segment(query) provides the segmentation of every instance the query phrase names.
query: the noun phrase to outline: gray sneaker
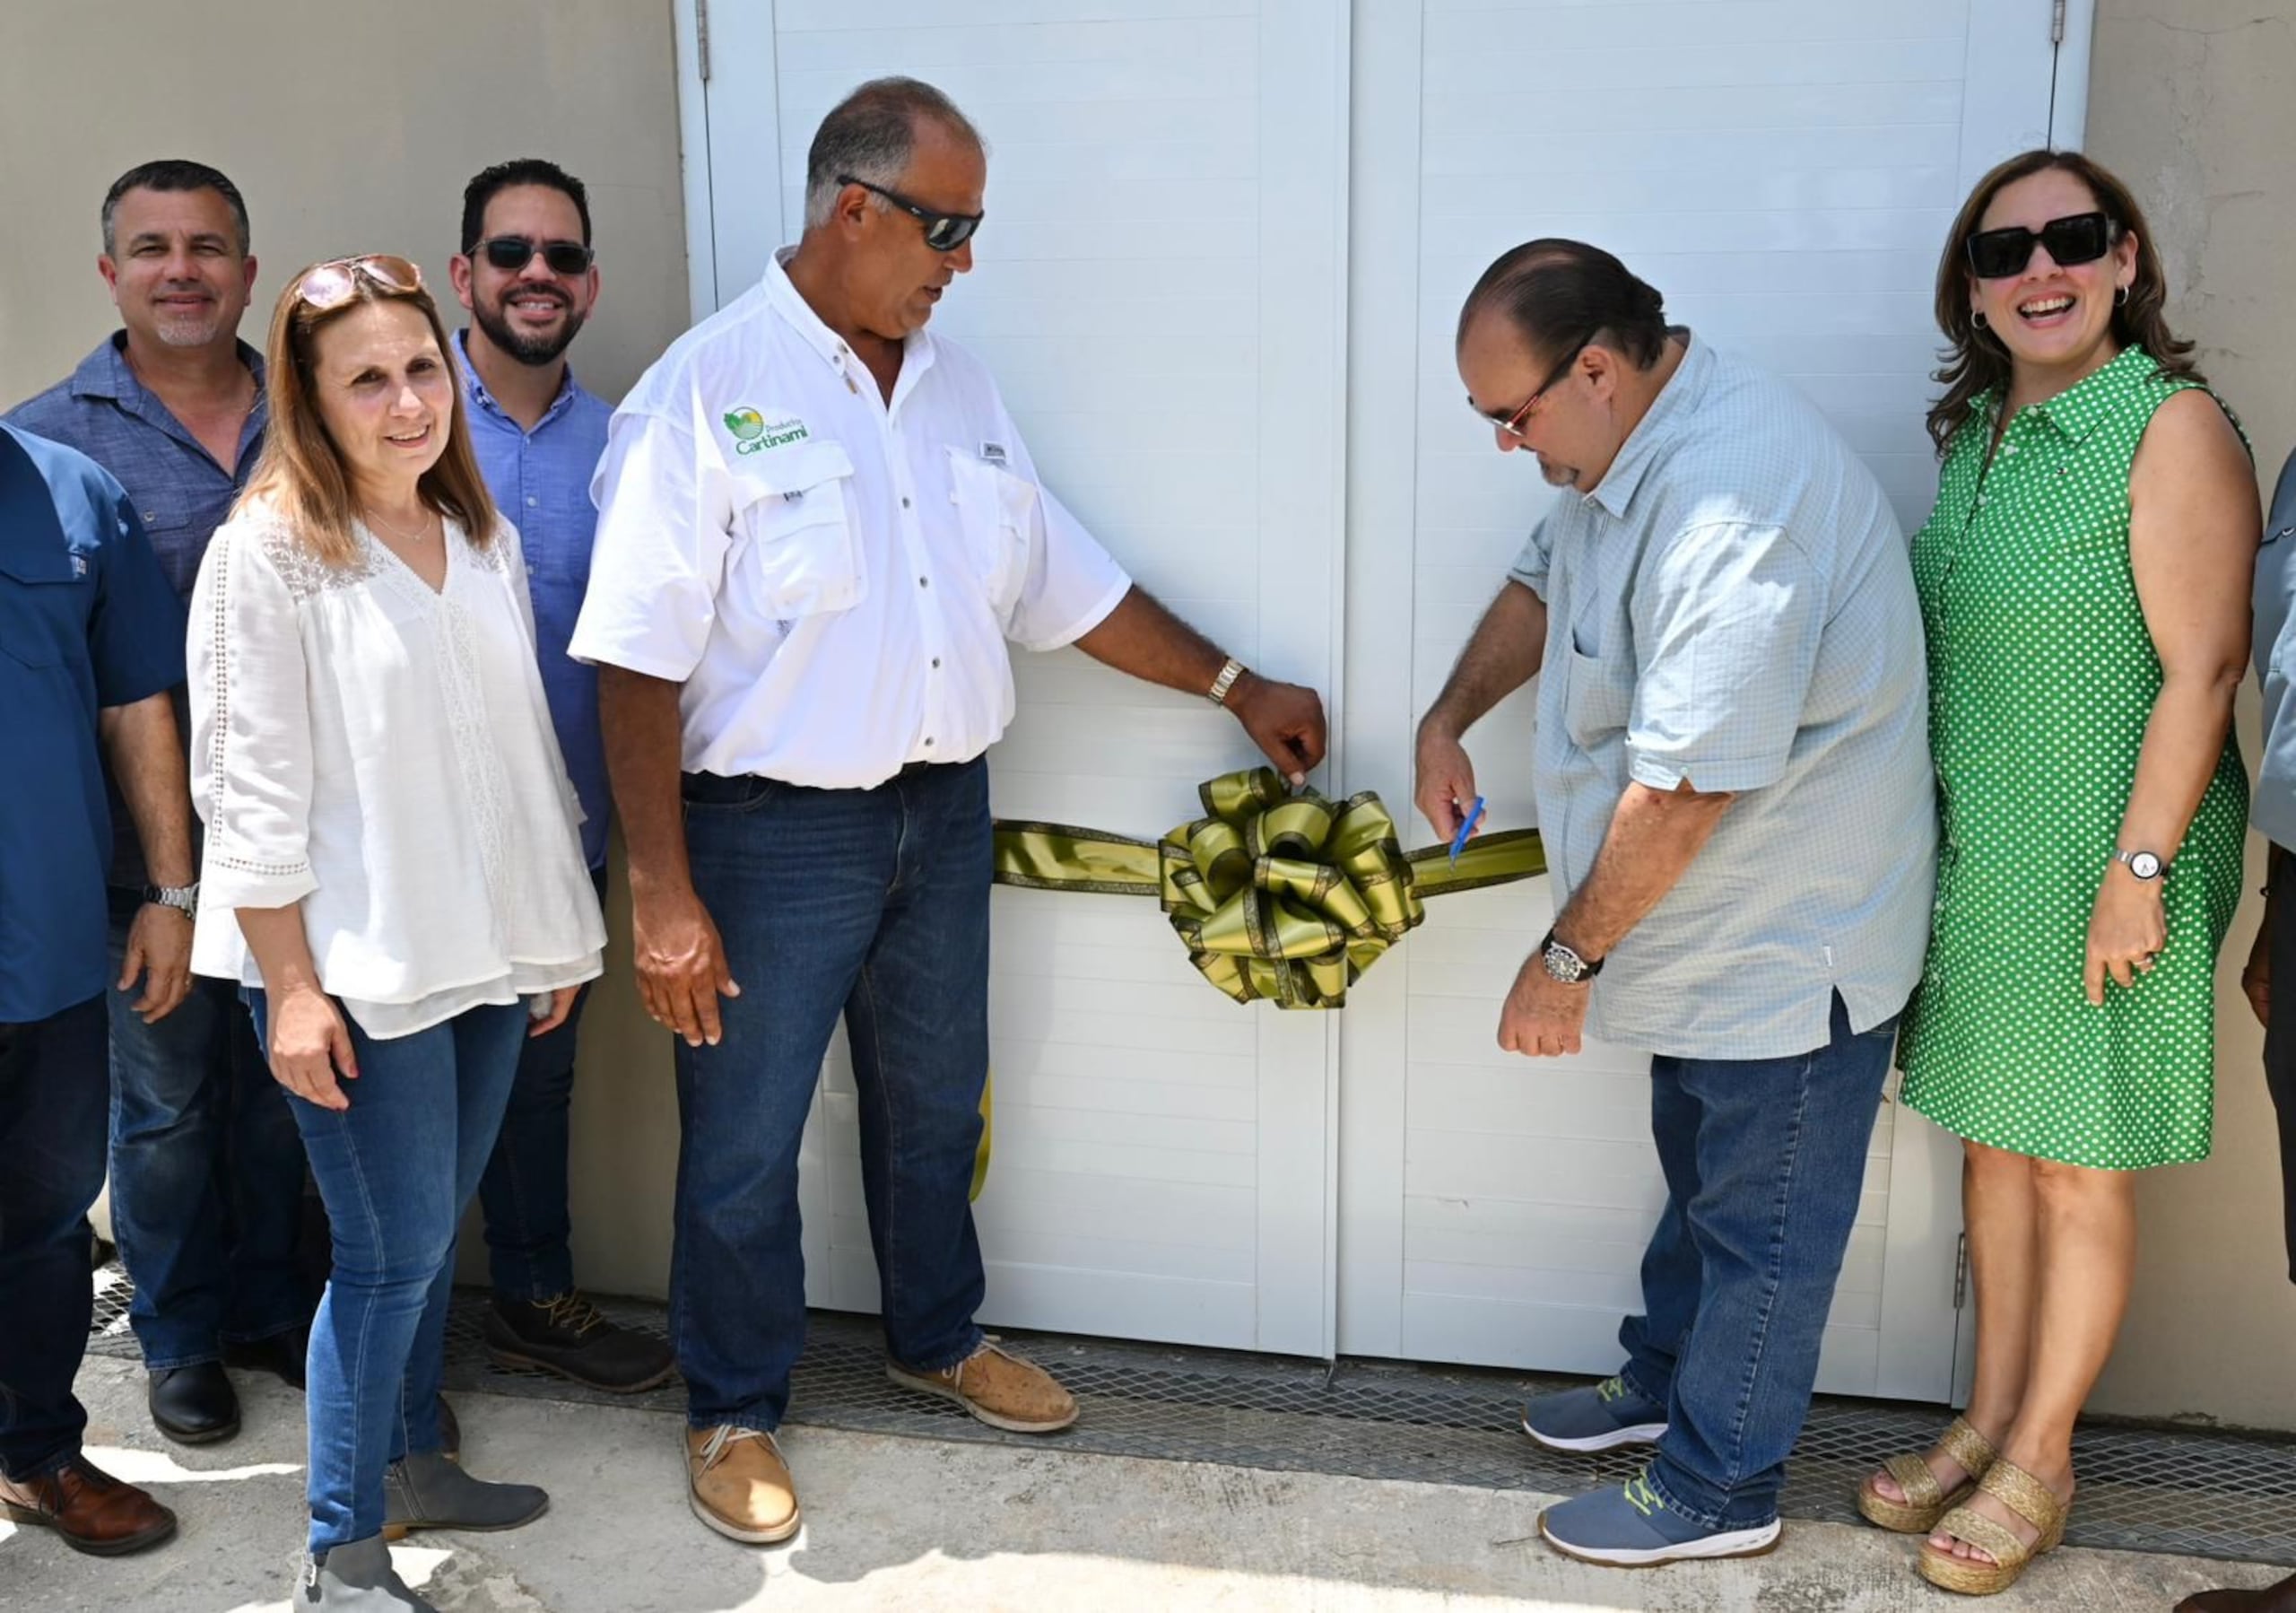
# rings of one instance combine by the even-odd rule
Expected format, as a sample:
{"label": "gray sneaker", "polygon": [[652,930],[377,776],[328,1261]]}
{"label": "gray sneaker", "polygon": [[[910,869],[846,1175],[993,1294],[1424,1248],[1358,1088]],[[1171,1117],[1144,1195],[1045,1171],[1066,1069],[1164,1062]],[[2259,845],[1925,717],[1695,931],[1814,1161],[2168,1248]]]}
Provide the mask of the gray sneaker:
{"label": "gray sneaker", "polygon": [[320,1556],[308,1557],[297,1587],[293,1606],[299,1610],[325,1609],[330,1613],[439,1613],[435,1606],[417,1594],[395,1574],[384,1537],[377,1536],[333,1548]]}
{"label": "gray sneaker", "polygon": [[508,1530],[532,1521],[548,1509],[548,1495],[535,1486],[480,1481],[440,1452],[410,1455],[390,1465],[386,1473],[384,1536],[394,1539],[414,1529],[440,1528],[483,1531]]}
{"label": "gray sneaker", "polygon": [[1595,1452],[1623,1445],[1656,1443],[1666,1432],[1665,1408],[1632,1390],[1617,1375],[1595,1385],[1535,1397],[1526,1404],[1522,1425],[1525,1432],[1543,1445],[1567,1452]]}

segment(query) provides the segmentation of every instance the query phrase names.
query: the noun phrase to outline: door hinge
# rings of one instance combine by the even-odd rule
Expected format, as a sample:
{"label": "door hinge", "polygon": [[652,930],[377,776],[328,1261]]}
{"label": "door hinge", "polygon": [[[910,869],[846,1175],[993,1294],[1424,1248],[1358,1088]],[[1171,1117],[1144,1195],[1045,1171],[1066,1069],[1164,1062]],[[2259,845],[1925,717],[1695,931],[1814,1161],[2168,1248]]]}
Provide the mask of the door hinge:
{"label": "door hinge", "polygon": [[2066,38],[2067,21],[2067,0],[2053,0],[2050,32],[2049,38],[2053,44],[2062,44]]}
{"label": "door hinge", "polygon": [[[710,78],[709,26],[709,0],[694,0],[695,8],[698,65],[700,81],[707,84]],[[2059,0],[2059,13],[2062,13],[2062,0]]]}
{"label": "door hinge", "polygon": [[1966,1301],[1970,1271],[1968,1240],[1966,1231],[1959,1236],[1953,1292],[1952,1305],[1957,1312],[1963,1308]]}

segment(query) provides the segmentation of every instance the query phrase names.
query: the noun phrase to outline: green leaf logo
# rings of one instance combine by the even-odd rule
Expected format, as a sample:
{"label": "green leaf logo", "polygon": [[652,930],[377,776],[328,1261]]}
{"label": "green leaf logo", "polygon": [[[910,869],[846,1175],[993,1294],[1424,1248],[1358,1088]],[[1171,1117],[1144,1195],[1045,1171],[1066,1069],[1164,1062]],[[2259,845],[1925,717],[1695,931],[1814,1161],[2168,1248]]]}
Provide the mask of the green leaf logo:
{"label": "green leaf logo", "polygon": [[761,414],[752,408],[741,407],[727,412],[723,418],[726,427],[737,440],[746,442],[756,440],[764,432],[765,423]]}

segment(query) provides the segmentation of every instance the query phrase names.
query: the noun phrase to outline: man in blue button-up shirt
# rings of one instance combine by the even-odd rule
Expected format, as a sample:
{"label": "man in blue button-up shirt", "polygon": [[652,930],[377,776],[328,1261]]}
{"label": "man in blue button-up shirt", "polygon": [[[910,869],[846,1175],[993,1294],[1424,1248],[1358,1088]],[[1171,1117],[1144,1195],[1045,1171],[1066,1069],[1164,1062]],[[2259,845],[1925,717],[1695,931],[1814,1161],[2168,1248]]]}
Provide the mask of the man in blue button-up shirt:
{"label": "man in blue button-up shirt", "polygon": [[[0,1516],[53,1528],[74,1548],[110,1556],[159,1543],[175,1530],[172,1513],[89,1465],[80,1449],[87,1417],[72,1391],[93,1309],[87,1213],[103,1182],[109,1086],[104,1068],[104,989],[120,969],[106,967],[103,881],[111,842],[99,746],[109,752],[154,877],[180,888],[192,884],[189,798],[169,691],[184,677],[184,618],[121,487],[85,456],[0,423],[0,709],[8,712],[9,765],[0,776]],[[174,1013],[188,990],[189,913],[152,905],[137,920],[128,971],[148,977],[140,1007],[156,1021]]]}
{"label": "man in blue button-up shirt", "polygon": [[[529,579],[542,677],[561,748],[585,815],[582,844],[602,895],[610,802],[599,728],[596,671],[566,653],[588,579],[596,515],[587,488],[605,443],[611,407],[575,381],[564,354],[594,306],[598,288],[585,187],[552,162],[528,158],[498,165],[478,174],[465,189],[460,253],[451,263],[456,292],[473,320],[455,343],[465,386],[471,440],[499,508],[517,527]],[[660,1338],[613,1325],[575,1289],[569,1241],[569,1122],[580,1007],[557,1031],[526,1042],[509,1110],[480,1189],[495,1295],[483,1327],[490,1354],[502,1364],[540,1366],[596,1388],[632,1392],[660,1383],[672,1371],[672,1352]]]}
{"label": "man in blue button-up shirt", "polygon": [[[224,1440],[239,1428],[239,1406],[223,1363],[265,1368],[300,1386],[311,1297],[296,1263],[305,1164],[291,1112],[271,1080],[248,1015],[230,981],[196,979],[183,1009],[160,1022],[138,1012],[136,988],[113,989],[107,1004],[114,1103],[110,1158],[112,1225],[135,1287],[129,1319],[150,1371],[150,1410],[161,1434],[187,1443]],[[187,599],[211,534],[227,515],[258,458],[266,419],[262,356],[237,336],[257,274],[244,200],[226,175],[198,162],[168,159],[139,165],[116,181],[102,204],[100,268],[119,311],[121,328],[99,344],[71,376],[13,410],[11,423],[87,454],[124,485],[175,594]],[[114,790],[108,887],[111,957],[120,965],[150,879]]]}

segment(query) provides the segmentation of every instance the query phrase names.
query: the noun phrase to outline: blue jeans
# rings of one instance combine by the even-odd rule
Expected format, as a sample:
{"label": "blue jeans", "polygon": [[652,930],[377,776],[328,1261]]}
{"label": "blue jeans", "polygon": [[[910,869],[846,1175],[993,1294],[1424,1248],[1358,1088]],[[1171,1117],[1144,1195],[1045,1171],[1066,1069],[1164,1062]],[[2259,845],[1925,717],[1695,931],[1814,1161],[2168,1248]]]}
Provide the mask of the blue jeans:
{"label": "blue jeans", "polygon": [[[339,1112],[287,1095],[332,1224],[333,1271],[312,1326],[307,1365],[309,1549],[316,1553],[377,1535],[383,1523],[385,1469],[403,1455],[439,1450],[437,1410],[457,1225],[495,1141],[529,1020],[525,1005],[474,1007],[439,1025],[406,1036],[377,1041],[349,1020],[359,1077],[343,1084],[351,1105]],[[267,1034],[265,994],[248,991],[259,1034]]]}
{"label": "blue jeans", "polygon": [[[271,1075],[234,983],[195,975],[190,995],[167,1017],[149,1025],[132,1010],[144,985],[106,991],[110,1047],[110,1211],[114,1234],[134,1286],[129,1318],[147,1366],[155,1370],[217,1361],[222,1341],[255,1341],[291,1331],[308,1321],[312,1306],[296,1261],[305,1164],[291,1114]],[[110,896],[109,955],[116,981],[140,897],[115,890]]]}
{"label": "blue jeans", "polygon": [[[570,1100],[578,1052],[578,1026],[589,993],[586,985],[566,1021],[552,1033],[525,1042],[500,1132],[478,1188],[494,1291],[504,1301],[541,1302],[572,1290],[569,1164]],[[606,873],[601,868],[591,872],[602,904],[605,896]]]}
{"label": "blue jeans", "polygon": [[1622,1374],[1636,1391],[1666,1407],[1668,1427],[1649,1469],[1649,1481],[1673,1512],[1709,1528],[1737,1530],[1773,1521],[1786,1460],[1808,1410],[1826,1319],[1862,1191],[1868,1147],[1897,1027],[1895,1017],[1864,1033],[1852,1033],[1845,1005],[1834,996],[1830,1042],[1805,1056],[1761,1060],[1653,1059],[1651,1120],[1669,1196],[1640,1268],[1646,1313],[1626,1319],[1620,1336],[1630,1359]]}
{"label": "blue jeans", "polygon": [[0,1024],[0,1474],[22,1480],[42,1473],[79,1452],[87,1416],[74,1394],[74,1380],[83,1359],[92,1313],[91,1232],[85,1216],[104,1182],[106,1080],[103,1000],[98,996],[38,1022]]}
{"label": "blue jeans", "polygon": [[862,1173],[888,1347],[895,1359],[929,1373],[967,1358],[981,1338],[972,1319],[986,1286],[969,1199],[987,1062],[988,902],[993,854],[985,763],[911,767],[872,790],[820,790],[761,779],[688,774],[683,788],[693,885],[718,926],[740,997],[720,1000],[724,1035],[717,1047],[675,1048],[682,1135],[669,1321],[695,1428],[732,1422],[770,1431],[781,1423],[806,1325],[797,1190],[798,1145],[826,1049],[840,1013],[848,1026],[858,1094]]}

